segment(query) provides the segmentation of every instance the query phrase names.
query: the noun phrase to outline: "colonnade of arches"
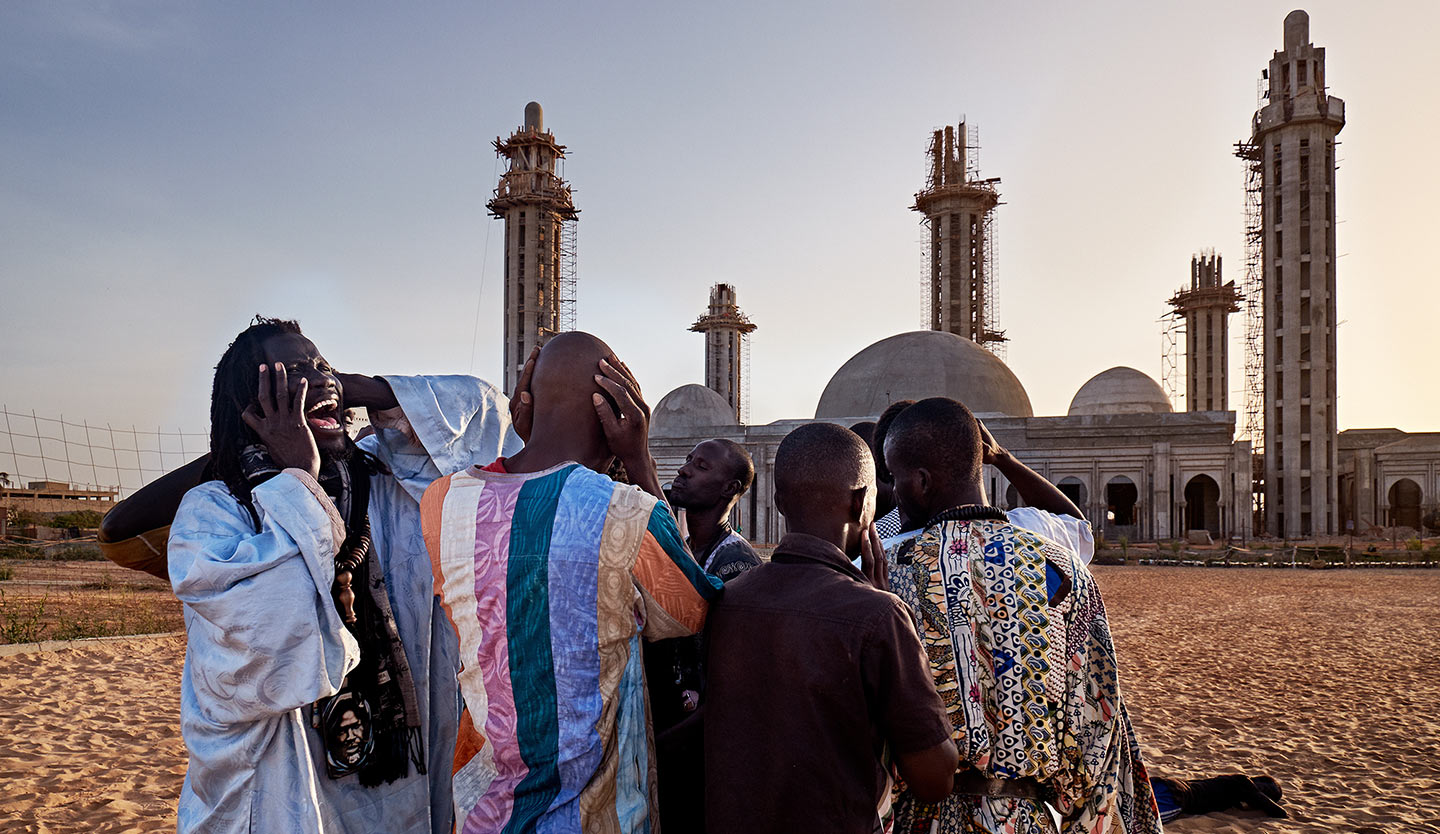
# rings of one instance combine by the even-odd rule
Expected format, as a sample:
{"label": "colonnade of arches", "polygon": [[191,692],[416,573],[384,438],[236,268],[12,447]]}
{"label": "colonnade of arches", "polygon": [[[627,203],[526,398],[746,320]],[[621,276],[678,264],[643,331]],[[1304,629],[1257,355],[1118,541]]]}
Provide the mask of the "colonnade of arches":
{"label": "colonnade of arches", "polygon": [[[1196,474],[1184,484],[1183,503],[1180,534],[1190,530],[1204,530],[1216,537],[1222,534],[1221,489],[1215,478],[1207,474]],[[1123,529],[1140,527],[1139,509],[1140,501],[1139,486],[1127,475],[1114,475],[1107,480],[1103,489],[1103,519],[1091,519],[1102,522],[1105,529],[1118,528]],[[1089,490],[1084,481],[1077,477],[1067,476],[1056,482],[1056,487],[1081,509],[1088,512]],[[1019,506],[1019,497],[1012,484],[1006,491],[1006,507]],[[1417,500],[1415,510],[1418,519],[1419,504]]]}

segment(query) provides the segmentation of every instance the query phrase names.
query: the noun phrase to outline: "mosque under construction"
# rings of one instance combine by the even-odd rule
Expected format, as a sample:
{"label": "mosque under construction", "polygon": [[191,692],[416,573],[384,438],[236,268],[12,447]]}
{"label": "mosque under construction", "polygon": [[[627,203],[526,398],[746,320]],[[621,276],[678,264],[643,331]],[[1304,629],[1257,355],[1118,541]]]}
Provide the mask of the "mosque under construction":
{"label": "mosque under construction", "polygon": [[[1173,348],[1162,361],[1162,377],[1185,407],[1177,412],[1168,389],[1140,370],[1117,366],[1097,374],[1076,391],[1065,416],[1036,416],[1024,386],[1004,362],[1007,340],[997,317],[994,226],[1000,179],[979,174],[974,126],[944,127],[929,136],[927,177],[911,208],[923,217],[927,278],[921,299],[926,330],[901,333],[867,346],[836,370],[811,416],[751,426],[747,412],[748,340],[756,325],[741,311],[733,284],[714,285],[707,310],[689,329],[705,334],[703,384],[684,385],[665,395],[653,408],[651,444],[663,480],[671,478],[695,443],[718,436],[744,444],[754,459],[757,480],[736,511],[735,525],[755,542],[778,542],[784,528],[773,502],[773,462],[779,443],[794,426],[816,419],[848,425],[874,419],[893,401],[945,395],[967,403],[1005,447],[1068,494],[1109,540],[1315,538],[1391,528],[1440,527],[1440,433],[1408,433],[1389,428],[1337,430],[1336,325],[1335,145],[1345,121],[1344,102],[1328,93],[1324,50],[1310,42],[1308,14],[1297,9],[1284,19],[1283,42],[1264,71],[1262,93],[1247,137],[1234,147],[1246,170],[1246,246],[1240,282],[1223,280],[1223,259],[1209,250],[1191,257],[1187,282],[1169,299],[1167,339]],[[565,151],[543,127],[539,104],[529,104],[524,125],[495,148],[510,163],[489,206],[505,223],[505,384],[508,392],[530,348],[574,323],[574,203],[556,164]],[[1243,315],[1243,396],[1231,405],[1228,319],[1233,312]],[[993,502],[1008,509],[1019,500],[1001,473],[986,467],[986,485]]]}

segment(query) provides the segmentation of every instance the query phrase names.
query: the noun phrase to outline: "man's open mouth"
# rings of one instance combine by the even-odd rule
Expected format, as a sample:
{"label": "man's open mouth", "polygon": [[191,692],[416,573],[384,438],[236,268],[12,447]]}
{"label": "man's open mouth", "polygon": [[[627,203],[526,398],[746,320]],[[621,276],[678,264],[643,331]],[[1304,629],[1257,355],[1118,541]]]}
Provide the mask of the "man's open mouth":
{"label": "man's open mouth", "polygon": [[311,405],[307,411],[306,418],[312,429],[331,431],[339,430],[340,426],[339,413],[339,399],[333,396]]}

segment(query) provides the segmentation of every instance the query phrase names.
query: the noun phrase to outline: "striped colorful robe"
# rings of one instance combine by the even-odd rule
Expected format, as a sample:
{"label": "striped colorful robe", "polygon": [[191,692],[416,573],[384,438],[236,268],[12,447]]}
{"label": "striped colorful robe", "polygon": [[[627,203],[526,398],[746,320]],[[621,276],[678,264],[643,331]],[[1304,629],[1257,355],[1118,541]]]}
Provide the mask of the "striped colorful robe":
{"label": "striped colorful robe", "polygon": [[703,624],[708,601],[719,592],[721,581],[704,573],[687,552],[669,507],[652,496],[571,462],[539,473],[507,474],[472,468],[436,482],[422,500],[422,521],[439,597],[459,636],[461,656],[460,687],[467,708],[455,754],[454,797],[458,832],[649,832],[656,818],[655,767],[640,640],[695,634]]}

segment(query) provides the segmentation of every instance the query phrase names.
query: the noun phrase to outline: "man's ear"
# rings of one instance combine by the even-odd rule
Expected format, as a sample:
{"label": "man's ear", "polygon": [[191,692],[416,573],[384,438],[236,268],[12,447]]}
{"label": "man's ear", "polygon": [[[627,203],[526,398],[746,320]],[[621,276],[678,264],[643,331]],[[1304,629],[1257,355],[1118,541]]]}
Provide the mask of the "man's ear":
{"label": "man's ear", "polygon": [[788,516],[786,505],[785,493],[777,487],[774,492],[773,499],[777,512],[783,516]]}
{"label": "man's ear", "polygon": [[863,519],[866,508],[866,501],[869,489],[868,485],[851,489],[849,512],[849,520],[858,523]]}
{"label": "man's ear", "polygon": [[741,482],[737,479],[732,479],[725,484],[723,491],[724,497],[732,498],[740,494],[742,490]]}
{"label": "man's ear", "polygon": [[915,483],[918,495],[925,499],[927,504],[935,485],[935,481],[931,472],[926,468],[921,467],[915,470]]}

